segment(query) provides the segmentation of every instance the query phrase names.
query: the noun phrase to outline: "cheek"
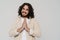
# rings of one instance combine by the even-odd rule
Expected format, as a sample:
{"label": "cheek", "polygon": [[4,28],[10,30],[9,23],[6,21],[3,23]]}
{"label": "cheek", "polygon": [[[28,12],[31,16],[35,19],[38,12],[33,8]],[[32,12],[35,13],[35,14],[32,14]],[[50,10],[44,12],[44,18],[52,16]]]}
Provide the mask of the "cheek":
{"label": "cheek", "polygon": [[29,12],[30,11],[26,11],[27,15]]}
{"label": "cheek", "polygon": [[22,13],[24,10],[21,10]]}

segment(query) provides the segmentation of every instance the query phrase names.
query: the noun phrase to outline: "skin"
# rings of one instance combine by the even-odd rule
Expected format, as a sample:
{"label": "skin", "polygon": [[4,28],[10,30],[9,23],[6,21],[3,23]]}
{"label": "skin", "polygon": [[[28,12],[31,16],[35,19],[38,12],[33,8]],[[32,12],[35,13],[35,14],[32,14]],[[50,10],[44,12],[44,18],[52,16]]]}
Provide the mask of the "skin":
{"label": "skin", "polygon": [[22,25],[23,26],[19,28],[18,27],[17,32],[21,32],[20,33],[24,30],[26,30],[28,33],[30,30],[27,25],[26,19],[27,17],[26,16],[28,15],[29,11],[29,9],[27,5],[25,5],[22,9],[22,11],[21,12],[24,19],[24,21]]}

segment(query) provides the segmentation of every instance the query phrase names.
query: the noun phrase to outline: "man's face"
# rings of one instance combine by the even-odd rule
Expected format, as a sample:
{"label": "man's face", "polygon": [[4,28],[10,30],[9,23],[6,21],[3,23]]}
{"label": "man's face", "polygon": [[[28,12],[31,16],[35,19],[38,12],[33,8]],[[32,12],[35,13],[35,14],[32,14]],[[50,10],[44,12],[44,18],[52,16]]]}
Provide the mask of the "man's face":
{"label": "man's face", "polygon": [[24,16],[24,17],[28,15],[29,11],[29,9],[27,5],[25,5],[22,9],[21,14],[22,12],[22,16]]}

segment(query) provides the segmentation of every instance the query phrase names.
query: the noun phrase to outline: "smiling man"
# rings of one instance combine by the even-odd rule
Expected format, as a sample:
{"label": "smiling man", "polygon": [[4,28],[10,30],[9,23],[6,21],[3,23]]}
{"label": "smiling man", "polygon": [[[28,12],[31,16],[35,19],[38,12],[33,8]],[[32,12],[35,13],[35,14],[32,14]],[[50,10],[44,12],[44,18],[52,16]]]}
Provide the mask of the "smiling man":
{"label": "smiling man", "polygon": [[35,19],[34,18],[34,11],[32,5],[28,3],[23,3],[19,8],[18,13],[18,17],[16,18],[16,22],[15,23],[12,27],[9,32],[9,36],[12,37],[14,37],[14,40],[35,40],[35,37],[40,37],[40,34],[39,25]]}

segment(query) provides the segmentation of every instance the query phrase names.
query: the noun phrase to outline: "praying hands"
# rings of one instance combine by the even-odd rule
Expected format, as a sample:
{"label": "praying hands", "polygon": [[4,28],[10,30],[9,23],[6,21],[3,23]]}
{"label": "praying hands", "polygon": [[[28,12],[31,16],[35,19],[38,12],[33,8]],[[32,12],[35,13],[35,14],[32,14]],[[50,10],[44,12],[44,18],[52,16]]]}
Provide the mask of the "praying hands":
{"label": "praying hands", "polygon": [[23,21],[22,27],[17,29],[17,32],[23,32],[21,31],[26,30],[28,33],[30,30],[27,25],[26,18],[24,18],[24,23]]}

